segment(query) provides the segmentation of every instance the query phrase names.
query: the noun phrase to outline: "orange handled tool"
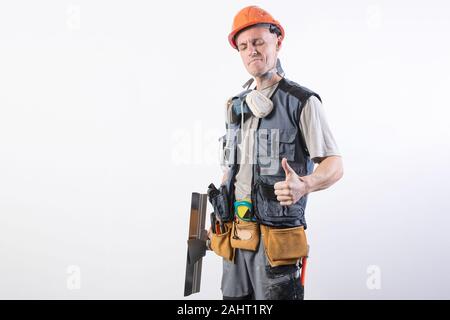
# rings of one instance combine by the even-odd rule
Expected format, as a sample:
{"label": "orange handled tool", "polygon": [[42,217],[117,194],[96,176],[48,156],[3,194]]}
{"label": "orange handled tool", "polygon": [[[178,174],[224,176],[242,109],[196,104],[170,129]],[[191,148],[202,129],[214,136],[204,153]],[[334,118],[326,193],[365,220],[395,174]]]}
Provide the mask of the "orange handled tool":
{"label": "orange handled tool", "polygon": [[306,271],[307,261],[308,257],[306,256],[304,257],[302,257],[302,262],[301,260],[302,265],[301,272],[301,276],[300,278],[301,284],[304,288],[305,283]]}
{"label": "orange handled tool", "polygon": [[222,233],[221,230],[219,221],[216,221],[215,226],[215,232],[218,236],[219,235]]}
{"label": "orange handled tool", "polygon": [[305,283],[306,271],[307,261],[309,254],[309,250],[310,248],[308,244],[307,248],[307,252],[306,256],[302,257],[301,264],[302,264],[300,280],[301,282],[301,284],[304,288]]}

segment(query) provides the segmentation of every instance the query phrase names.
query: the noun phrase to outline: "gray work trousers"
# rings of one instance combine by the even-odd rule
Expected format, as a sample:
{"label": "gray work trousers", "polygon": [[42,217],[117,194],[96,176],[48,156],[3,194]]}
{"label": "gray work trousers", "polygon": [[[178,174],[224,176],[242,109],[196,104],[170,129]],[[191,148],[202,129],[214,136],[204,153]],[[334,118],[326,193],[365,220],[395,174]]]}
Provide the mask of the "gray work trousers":
{"label": "gray work trousers", "polygon": [[283,266],[271,267],[266,256],[262,239],[261,238],[257,251],[252,251],[240,249],[235,249],[235,258],[234,263],[223,260],[223,271],[221,288],[224,299],[238,300],[243,299],[268,300],[303,300],[304,296],[304,290],[300,280],[301,263]]}

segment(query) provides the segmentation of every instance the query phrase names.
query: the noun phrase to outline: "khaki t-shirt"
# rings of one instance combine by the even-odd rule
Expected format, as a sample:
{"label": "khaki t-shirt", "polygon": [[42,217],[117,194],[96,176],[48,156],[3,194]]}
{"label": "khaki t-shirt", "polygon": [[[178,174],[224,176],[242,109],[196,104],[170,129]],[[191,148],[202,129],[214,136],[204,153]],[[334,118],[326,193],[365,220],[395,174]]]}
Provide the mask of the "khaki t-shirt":
{"label": "khaki t-shirt", "polygon": [[[321,158],[334,155],[341,156],[327,121],[322,104],[317,97],[311,96],[306,102],[304,107],[301,113],[299,126],[302,133],[311,158],[315,162],[319,162]],[[251,115],[244,123],[242,132],[243,138],[238,145],[238,161],[240,168],[236,175],[235,186],[235,197],[237,201],[244,198],[250,198],[252,177],[252,160],[254,155],[255,139],[254,133],[258,126],[259,119]],[[260,91],[270,98],[277,87],[278,83]],[[231,108],[229,108],[228,113],[231,112]]]}

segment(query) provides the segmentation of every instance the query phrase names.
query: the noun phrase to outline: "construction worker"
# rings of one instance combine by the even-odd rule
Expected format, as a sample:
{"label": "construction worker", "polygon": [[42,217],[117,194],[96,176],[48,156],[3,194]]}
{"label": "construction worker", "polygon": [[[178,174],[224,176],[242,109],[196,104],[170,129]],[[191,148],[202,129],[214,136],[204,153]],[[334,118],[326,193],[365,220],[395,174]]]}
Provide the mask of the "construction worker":
{"label": "construction worker", "polygon": [[305,232],[306,227],[305,212],[307,195],[312,192],[325,189],[337,182],[343,176],[343,166],[340,153],[325,116],[320,95],[284,77],[278,56],[285,34],[283,26],[267,12],[256,6],[248,6],[239,11],[235,17],[228,39],[232,47],[237,50],[247,71],[252,77],[244,91],[229,99],[226,104],[226,124],[227,130],[225,150],[228,170],[224,174],[222,184],[229,200],[228,204],[232,217],[228,219],[229,212],[224,212],[221,218],[225,223],[224,229],[210,229],[209,234],[212,249],[223,258],[222,294],[224,299],[304,299],[304,287],[300,280],[302,266],[301,259],[309,253]]}

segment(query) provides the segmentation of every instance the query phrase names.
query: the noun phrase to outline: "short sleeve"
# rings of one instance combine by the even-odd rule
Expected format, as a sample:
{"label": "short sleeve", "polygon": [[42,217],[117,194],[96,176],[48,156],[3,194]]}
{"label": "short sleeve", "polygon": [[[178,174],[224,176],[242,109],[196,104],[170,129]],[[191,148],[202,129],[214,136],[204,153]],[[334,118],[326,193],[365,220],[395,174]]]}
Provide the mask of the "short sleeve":
{"label": "short sleeve", "polygon": [[231,97],[229,98],[228,98],[225,104],[225,122],[226,126],[228,126],[230,122],[232,114],[232,97]]}
{"label": "short sleeve", "polygon": [[339,156],[341,155],[334,137],[332,133],[326,117],[322,103],[317,97],[313,95],[306,102],[301,113],[299,126],[302,133],[311,158],[315,162],[319,162],[321,158],[334,155]]}

